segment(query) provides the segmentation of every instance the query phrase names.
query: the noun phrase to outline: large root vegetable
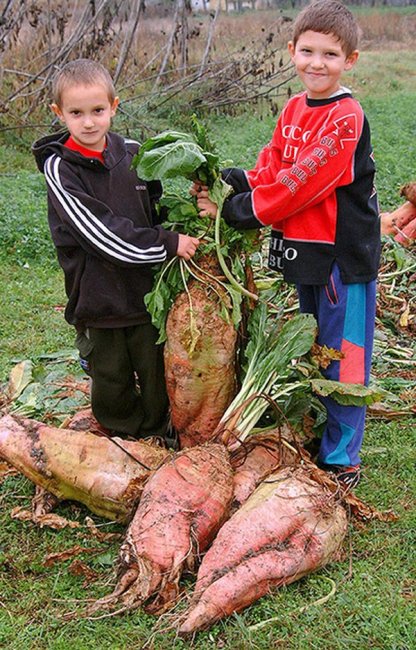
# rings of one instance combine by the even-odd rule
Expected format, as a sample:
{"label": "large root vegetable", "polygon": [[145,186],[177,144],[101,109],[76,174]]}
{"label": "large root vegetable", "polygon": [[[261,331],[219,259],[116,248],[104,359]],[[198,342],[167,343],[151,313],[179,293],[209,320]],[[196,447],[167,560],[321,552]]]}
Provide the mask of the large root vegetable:
{"label": "large root vegetable", "polygon": [[412,242],[416,239],[416,215],[411,221],[401,228],[400,232],[397,232],[394,238],[396,241],[406,247],[410,246]]}
{"label": "large root vegetable", "polygon": [[126,452],[108,439],[88,432],[50,427],[34,420],[16,418],[9,415],[0,418],[0,456],[36,484],[62,500],[72,500],[81,502],[94,513],[109,519],[124,522],[129,521],[137,505],[146,482],[153,471],[157,469],[170,453],[166,449],[141,441],[127,441],[116,438],[116,442],[126,450]]}
{"label": "large root vegetable", "polygon": [[171,309],[166,324],[167,338],[165,346],[165,374],[171,410],[172,425],[178,434],[181,448],[190,447],[209,440],[218,423],[236,393],[235,352],[237,335],[233,323],[224,315],[224,311],[231,312],[229,297],[214,280],[211,288],[195,280],[189,283],[188,292],[180,293]]}
{"label": "large root vegetable", "polygon": [[386,212],[381,214],[381,235],[394,235],[394,239],[405,246],[408,246],[416,237],[416,206],[407,201],[391,212]]}
{"label": "large root vegetable", "polygon": [[411,182],[407,183],[400,188],[400,195],[406,198],[406,200],[413,204],[413,206],[416,206],[416,181]]}
{"label": "large root vegetable", "polygon": [[[259,483],[275,470],[282,466],[293,465],[300,462],[301,452],[281,437],[279,429],[261,433],[253,434],[231,454],[231,464],[234,470],[234,476],[233,480],[234,490],[233,504],[235,508],[239,507],[248,499]],[[307,455],[303,449],[301,453]]]}
{"label": "large root vegetable", "polygon": [[394,239],[405,247],[409,246],[416,238],[416,182],[410,182],[403,186],[400,191],[400,195],[404,197],[407,201],[391,212],[386,212],[381,214],[381,231],[382,235],[394,234]]}
{"label": "large root vegetable", "polygon": [[274,587],[290,583],[321,567],[334,558],[339,550],[347,529],[347,518],[345,509],[337,503],[332,492],[311,478],[308,470],[301,468],[284,468],[270,475],[256,490],[241,508],[223,525],[210,549],[206,553],[199,569],[194,595],[184,621],[179,630],[180,635],[187,635],[208,627],[221,618],[241,610],[269,592]]}
{"label": "large root vegetable", "polygon": [[178,582],[184,570],[194,570],[196,560],[209,544],[227,516],[232,497],[232,471],[226,449],[221,444],[207,444],[179,452],[156,472],[146,484],[138,509],[128,528],[125,540],[120,551],[120,568],[117,586],[113,593],[95,603],[90,609],[90,613],[102,609],[111,609],[118,604],[121,612],[136,608],[152,598],[146,609],[154,614],[174,605],[178,592]]}
{"label": "large root vegetable", "polygon": [[60,427],[80,431],[88,431],[97,435],[109,435],[110,431],[101,425],[96,419],[92,412],[92,408],[85,408],[68,417]]}

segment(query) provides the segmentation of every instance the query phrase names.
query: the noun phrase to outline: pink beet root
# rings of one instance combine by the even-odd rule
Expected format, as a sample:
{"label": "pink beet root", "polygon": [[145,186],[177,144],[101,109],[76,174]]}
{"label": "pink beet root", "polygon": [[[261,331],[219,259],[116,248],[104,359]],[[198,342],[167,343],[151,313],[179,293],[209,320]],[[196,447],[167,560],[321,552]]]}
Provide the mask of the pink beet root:
{"label": "pink beet root", "polygon": [[308,470],[301,468],[284,468],[270,475],[256,490],[241,508],[224,524],[202,562],[199,570],[193,598],[185,619],[179,630],[179,634],[188,635],[210,626],[216,621],[248,606],[267,593],[274,587],[290,583],[323,566],[337,555],[346,533],[347,519],[345,509],[336,503],[334,496],[328,489],[311,479]]}
{"label": "pink beet root", "polygon": [[182,451],[177,454],[157,471],[146,484],[138,509],[128,528],[125,540],[120,552],[120,573],[117,587],[113,593],[95,603],[91,611],[120,605],[122,611],[139,607],[151,598],[153,599],[146,609],[154,613],[163,611],[174,604],[178,591],[178,583],[184,569],[193,570],[200,552],[204,551],[212,540],[228,513],[232,497],[232,473],[227,450],[221,444],[207,444]]}
{"label": "pink beet root", "polygon": [[234,506],[238,507],[246,501],[260,482],[272,472],[281,466],[292,465],[299,461],[299,455],[293,447],[284,444],[278,430],[250,436],[238,449],[231,454],[231,463],[234,470]]}
{"label": "pink beet root", "polygon": [[6,415],[0,418],[0,457],[6,460],[37,485],[51,493],[60,500],[72,500],[84,503],[92,512],[109,519],[124,522],[129,521],[138,503],[144,486],[149,477],[170,454],[167,450],[143,441],[127,441],[116,439],[122,448],[116,446],[112,441],[84,430],[58,428],[45,425],[38,421]]}
{"label": "pink beet root", "polygon": [[416,238],[416,216],[414,219],[402,227],[401,231],[394,237],[395,241],[400,242],[403,246],[408,247]]}
{"label": "pink beet root", "polygon": [[[229,298],[220,285],[211,281],[213,288],[194,280],[189,283],[189,292],[184,292],[178,296],[170,311],[167,322],[167,339],[164,352],[167,389],[170,403],[172,424],[179,437],[181,449],[204,443],[212,438],[212,434],[236,392],[235,354],[237,334],[231,319],[224,314],[231,311]],[[200,264],[214,275],[216,270],[209,267],[209,259]]]}

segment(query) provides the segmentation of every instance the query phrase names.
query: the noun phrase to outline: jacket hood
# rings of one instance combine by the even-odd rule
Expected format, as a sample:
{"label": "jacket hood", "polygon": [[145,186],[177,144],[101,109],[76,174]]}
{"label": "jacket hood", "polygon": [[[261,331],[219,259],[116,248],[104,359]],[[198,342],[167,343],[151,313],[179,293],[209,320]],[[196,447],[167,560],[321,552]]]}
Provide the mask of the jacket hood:
{"label": "jacket hood", "polygon": [[97,165],[109,169],[115,167],[126,154],[126,144],[124,138],[112,132],[107,133],[108,147],[103,151],[104,161],[104,165],[96,159],[89,159],[78,152],[70,149],[64,145],[70,134],[65,131],[42,137],[33,144],[31,149],[35,159],[38,169],[43,173],[46,160],[53,154],[58,154],[62,159],[70,161],[86,167],[97,169]]}

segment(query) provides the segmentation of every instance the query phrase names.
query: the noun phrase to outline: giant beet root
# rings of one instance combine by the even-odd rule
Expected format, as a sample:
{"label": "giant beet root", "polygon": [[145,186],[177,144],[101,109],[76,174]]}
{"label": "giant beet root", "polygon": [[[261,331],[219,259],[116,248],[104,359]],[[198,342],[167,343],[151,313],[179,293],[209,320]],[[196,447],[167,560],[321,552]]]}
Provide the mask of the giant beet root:
{"label": "giant beet root", "polygon": [[162,466],[149,480],[144,489],[140,503],[127,531],[126,537],[120,551],[120,568],[117,586],[113,593],[97,601],[90,609],[90,613],[102,609],[113,609],[117,604],[122,612],[138,607],[148,601],[147,610],[154,613],[163,611],[175,602],[178,592],[178,583],[183,571],[195,569],[195,561],[211,542],[227,515],[232,498],[232,471],[225,446],[218,444],[207,444],[180,452]]}
{"label": "giant beet root", "polygon": [[199,570],[194,594],[186,618],[179,628],[180,635],[187,635],[210,626],[219,619],[241,610],[269,592],[274,587],[290,583],[321,567],[334,558],[341,545],[347,529],[347,516],[344,508],[337,504],[333,493],[310,477],[308,470],[300,467],[281,469],[269,476],[255,491],[242,507],[223,525],[213,544],[204,557]]}
{"label": "giant beet root", "polygon": [[235,509],[243,504],[262,481],[274,471],[283,466],[298,464],[301,457],[300,452],[290,444],[280,435],[280,431],[277,429],[266,432],[253,434],[231,453],[230,459],[234,472],[233,484],[234,488],[233,505]]}
{"label": "giant beet root", "polygon": [[80,501],[93,512],[109,519],[124,522],[129,521],[138,503],[145,483],[153,471],[157,469],[169,454],[167,450],[143,441],[134,441],[116,440],[126,451],[115,445],[112,441],[89,432],[51,427],[34,420],[16,418],[9,415],[0,418],[0,457],[3,458],[36,484],[60,499]]}
{"label": "giant beet root", "polygon": [[214,279],[212,288],[195,280],[189,283],[189,291],[180,294],[171,308],[166,324],[167,340],[165,346],[165,374],[171,410],[171,418],[173,426],[179,436],[181,448],[190,447],[208,441],[235,394],[236,389],[235,354],[237,333],[233,324],[227,315],[231,310],[229,297]]}

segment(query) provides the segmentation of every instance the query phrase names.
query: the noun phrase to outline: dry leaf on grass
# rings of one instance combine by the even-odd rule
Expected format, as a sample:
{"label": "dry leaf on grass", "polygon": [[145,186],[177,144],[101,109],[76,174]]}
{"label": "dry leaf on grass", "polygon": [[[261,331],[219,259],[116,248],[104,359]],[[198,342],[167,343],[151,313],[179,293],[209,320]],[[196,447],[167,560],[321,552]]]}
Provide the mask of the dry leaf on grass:
{"label": "dry leaf on grass", "polygon": [[40,526],[42,529],[45,525],[56,530],[61,530],[67,527],[73,528],[77,528],[82,525],[78,522],[72,521],[53,513],[38,515],[20,506],[12,509],[10,514],[12,519],[16,519],[22,521],[30,521],[36,525]]}
{"label": "dry leaf on grass", "polygon": [[124,538],[124,534],[118,533],[109,533],[101,532],[97,527],[94,522],[88,515],[85,519],[85,523],[91,535],[98,540],[102,542],[106,541],[110,541],[119,540]]}
{"label": "dry leaf on grass", "polygon": [[84,577],[83,587],[87,587],[90,583],[98,579],[99,574],[86,564],[80,560],[76,558],[70,565],[68,570],[71,575],[78,577]]}
{"label": "dry leaf on grass", "polygon": [[90,553],[94,554],[101,553],[102,549],[82,547],[78,545],[73,547],[65,550],[61,552],[53,553],[46,555],[43,561],[43,565],[47,567],[51,566],[59,562],[65,561],[73,557],[82,553]]}

